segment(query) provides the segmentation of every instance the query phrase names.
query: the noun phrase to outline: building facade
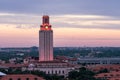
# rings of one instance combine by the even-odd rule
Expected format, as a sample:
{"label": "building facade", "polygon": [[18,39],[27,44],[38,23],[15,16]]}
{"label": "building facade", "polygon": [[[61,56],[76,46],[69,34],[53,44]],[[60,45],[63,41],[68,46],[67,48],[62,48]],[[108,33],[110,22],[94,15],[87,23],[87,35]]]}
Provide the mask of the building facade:
{"label": "building facade", "polygon": [[78,61],[79,64],[94,65],[101,64],[120,64],[120,58],[79,58]]}
{"label": "building facade", "polygon": [[38,63],[33,63],[28,65],[30,66],[26,67],[23,67],[22,69],[23,71],[27,70],[32,71],[41,71],[46,73],[47,74],[55,75],[53,74],[58,75],[60,75],[67,76],[70,71],[74,70],[74,66],[69,64],[65,62],[57,61],[42,61]]}
{"label": "building facade", "polygon": [[51,25],[49,23],[49,16],[45,15],[44,14],[42,21],[43,19],[42,24],[40,27],[39,36],[39,61],[52,61],[53,59],[53,32],[51,28]]}

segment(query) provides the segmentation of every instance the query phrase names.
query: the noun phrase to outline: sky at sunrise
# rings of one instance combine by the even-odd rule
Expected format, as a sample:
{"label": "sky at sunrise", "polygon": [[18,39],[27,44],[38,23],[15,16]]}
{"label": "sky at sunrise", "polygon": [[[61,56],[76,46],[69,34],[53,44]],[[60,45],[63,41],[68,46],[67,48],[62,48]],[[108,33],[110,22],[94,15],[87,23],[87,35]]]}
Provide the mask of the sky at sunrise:
{"label": "sky at sunrise", "polygon": [[119,47],[120,45],[120,0],[0,0],[0,47],[25,47],[38,46],[39,40],[39,32],[43,14],[44,15],[49,15],[50,17],[50,22],[52,26],[52,28],[54,32],[54,46],[57,47],[81,47],[85,46],[96,47],[101,47],[101,46],[105,47],[111,46],[115,47]]}

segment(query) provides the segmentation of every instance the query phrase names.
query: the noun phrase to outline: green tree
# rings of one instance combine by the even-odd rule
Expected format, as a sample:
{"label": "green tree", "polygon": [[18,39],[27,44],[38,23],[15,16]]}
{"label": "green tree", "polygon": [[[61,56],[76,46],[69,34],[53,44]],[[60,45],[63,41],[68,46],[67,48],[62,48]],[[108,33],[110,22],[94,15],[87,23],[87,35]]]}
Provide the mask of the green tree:
{"label": "green tree", "polygon": [[73,71],[69,72],[68,76],[69,80],[98,80],[94,78],[95,73],[89,70],[84,67],[83,67],[78,70],[80,71]]}
{"label": "green tree", "polygon": [[109,72],[108,69],[104,68],[106,69],[101,69],[101,70],[97,72],[99,73],[108,73]]}

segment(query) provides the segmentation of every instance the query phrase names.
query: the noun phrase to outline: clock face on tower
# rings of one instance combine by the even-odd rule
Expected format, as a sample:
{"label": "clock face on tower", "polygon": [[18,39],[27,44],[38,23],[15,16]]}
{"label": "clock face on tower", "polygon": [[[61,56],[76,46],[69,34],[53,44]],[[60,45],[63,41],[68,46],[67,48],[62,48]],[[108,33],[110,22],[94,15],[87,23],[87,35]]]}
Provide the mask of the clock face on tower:
{"label": "clock face on tower", "polygon": [[45,26],[45,29],[48,29],[48,26]]}
{"label": "clock face on tower", "polygon": [[52,30],[51,27],[51,25],[49,23],[49,16],[43,16],[43,21],[41,26],[41,30],[43,30],[47,31]]}

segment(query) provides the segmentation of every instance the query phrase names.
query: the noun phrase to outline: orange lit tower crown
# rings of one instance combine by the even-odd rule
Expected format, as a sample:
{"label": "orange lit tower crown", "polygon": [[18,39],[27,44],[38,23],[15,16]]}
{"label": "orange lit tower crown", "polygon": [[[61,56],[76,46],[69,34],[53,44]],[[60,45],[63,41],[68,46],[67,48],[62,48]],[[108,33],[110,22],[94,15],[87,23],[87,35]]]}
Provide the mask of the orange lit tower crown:
{"label": "orange lit tower crown", "polygon": [[42,17],[42,25],[40,26],[39,37],[39,61],[52,61],[53,59],[53,32],[51,28],[51,25],[49,23],[49,16],[45,15]]}
{"label": "orange lit tower crown", "polygon": [[42,21],[41,30],[51,30],[51,25],[49,23],[49,16],[45,15],[44,15],[42,20],[44,21]]}

